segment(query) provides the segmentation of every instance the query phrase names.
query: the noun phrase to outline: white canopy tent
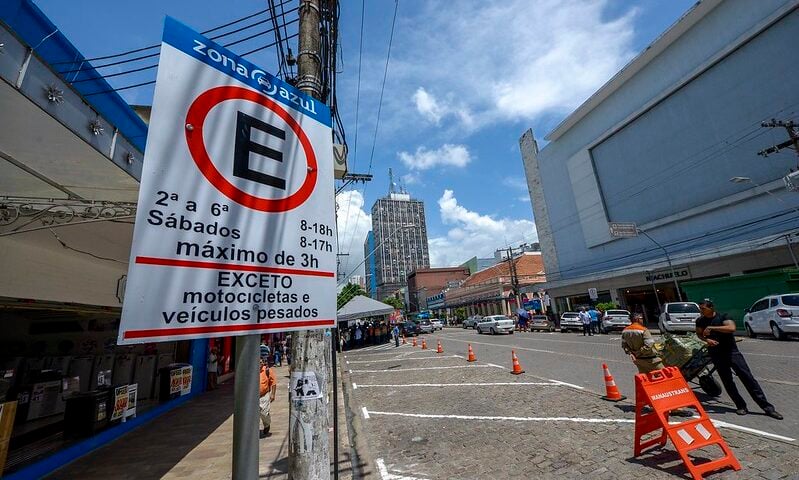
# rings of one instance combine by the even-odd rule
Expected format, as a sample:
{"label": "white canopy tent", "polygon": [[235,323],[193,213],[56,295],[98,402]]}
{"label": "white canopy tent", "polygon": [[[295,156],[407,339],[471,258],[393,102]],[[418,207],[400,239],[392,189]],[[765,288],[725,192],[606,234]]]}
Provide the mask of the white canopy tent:
{"label": "white canopy tent", "polygon": [[347,304],[337,311],[337,316],[338,322],[349,321],[353,321],[364,318],[390,314],[394,311],[394,307],[384,303],[362,295],[354,296]]}

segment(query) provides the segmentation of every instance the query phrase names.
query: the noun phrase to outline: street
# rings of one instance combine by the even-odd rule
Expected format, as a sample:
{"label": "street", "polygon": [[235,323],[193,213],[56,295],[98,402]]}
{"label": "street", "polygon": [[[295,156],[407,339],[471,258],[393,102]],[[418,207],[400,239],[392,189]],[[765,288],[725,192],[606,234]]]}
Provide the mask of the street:
{"label": "street", "polygon": [[[356,434],[358,451],[369,458],[378,479],[556,477],[624,478],[642,474],[652,478],[688,477],[685,469],[671,444],[635,459],[632,454],[634,413],[633,366],[618,344],[619,334],[586,337],[576,334],[523,333],[500,336],[479,335],[472,330],[448,329],[433,335],[424,335],[429,349],[387,345],[346,352],[343,365],[346,395]],[[740,346],[771,402],[787,417],[781,422],[766,417],[751,403],[749,416],[736,416],[726,395],[714,401],[700,393],[696,394],[743,466],[741,472],[725,471],[709,478],[791,478],[799,468],[797,437],[797,405],[791,398],[799,388],[795,374],[799,356],[791,354],[798,343],[745,339]],[[601,363],[607,363],[626,401],[611,403],[598,398],[604,391]],[[525,374],[511,376],[511,349],[515,350]],[[467,343],[471,343],[479,361],[466,363]],[[436,341],[441,340],[444,353],[436,354]]]}

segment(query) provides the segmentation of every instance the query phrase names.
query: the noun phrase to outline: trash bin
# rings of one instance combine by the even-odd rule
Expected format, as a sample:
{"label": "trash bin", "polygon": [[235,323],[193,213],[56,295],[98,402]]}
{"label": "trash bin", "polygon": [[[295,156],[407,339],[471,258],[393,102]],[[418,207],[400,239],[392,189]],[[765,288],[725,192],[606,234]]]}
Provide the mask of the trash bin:
{"label": "trash bin", "polygon": [[191,365],[187,363],[173,363],[159,369],[159,401],[165,402],[181,396],[181,392],[183,383],[183,368]]}
{"label": "trash bin", "polygon": [[109,411],[109,390],[96,390],[88,392],[74,394],[66,398],[66,406],[64,420],[64,438],[77,438],[90,436],[105,428],[108,423]]}

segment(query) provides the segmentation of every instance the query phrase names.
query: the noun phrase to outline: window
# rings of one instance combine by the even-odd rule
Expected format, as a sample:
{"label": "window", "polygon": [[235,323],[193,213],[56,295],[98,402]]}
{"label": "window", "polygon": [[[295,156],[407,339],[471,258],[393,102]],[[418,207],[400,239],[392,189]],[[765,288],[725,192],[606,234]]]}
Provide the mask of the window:
{"label": "window", "polygon": [[781,297],[782,303],[787,306],[799,306],[799,295],[785,295]]}
{"label": "window", "polygon": [[757,302],[752,306],[751,311],[754,312],[760,311],[765,309],[768,308],[768,303],[769,305],[768,299],[764,299]]}
{"label": "window", "polygon": [[697,304],[691,303],[676,303],[674,304],[669,304],[667,307],[667,313],[700,313],[700,311]]}
{"label": "window", "polygon": [[779,300],[776,298],[771,298],[770,301],[770,308],[776,307],[779,303]]}

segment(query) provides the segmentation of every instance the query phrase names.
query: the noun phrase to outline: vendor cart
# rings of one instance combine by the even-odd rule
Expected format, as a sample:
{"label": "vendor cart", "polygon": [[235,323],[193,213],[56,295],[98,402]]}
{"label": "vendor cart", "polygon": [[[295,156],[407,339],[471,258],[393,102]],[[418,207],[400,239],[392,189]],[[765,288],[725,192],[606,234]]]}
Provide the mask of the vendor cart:
{"label": "vendor cart", "polygon": [[713,397],[721,396],[722,388],[713,376],[715,370],[706,344],[702,342],[693,334],[678,338],[668,334],[664,334],[664,342],[659,345],[662,355],[664,365],[678,367],[685,380],[700,387],[705,393]]}

